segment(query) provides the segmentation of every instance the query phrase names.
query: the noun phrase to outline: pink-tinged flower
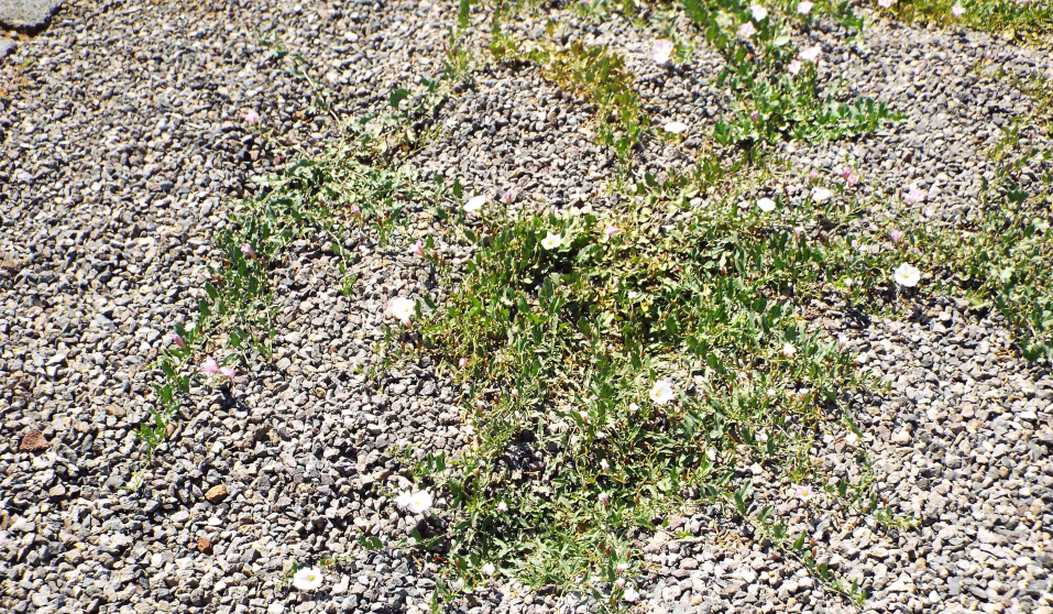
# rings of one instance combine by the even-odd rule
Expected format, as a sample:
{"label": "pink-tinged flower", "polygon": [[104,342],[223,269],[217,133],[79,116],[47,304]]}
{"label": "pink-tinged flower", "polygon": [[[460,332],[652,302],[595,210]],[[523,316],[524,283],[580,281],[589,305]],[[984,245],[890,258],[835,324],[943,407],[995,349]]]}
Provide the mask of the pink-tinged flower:
{"label": "pink-tinged flower", "polygon": [[463,369],[467,366],[468,362],[467,358],[465,357],[461,357],[458,362],[458,366]]}
{"label": "pink-tinged flower", "polygon": [[255,258],[257,254],[255,250],[251,244],[247,243],[243,243],[240,247],[241,252],[245,258],[251,259]]}
{"label": "pink-tinged flower", "polygon": [[798,485],[795,489],[795,493],[797,497],[804,501],[808,501],[814,497],[814,492],[810,485]]}
{"label": "pink-tinged flower", "polygon": [[895,4],[895,0],[878,0],[878,5],[882,8],[889,9]]}
{"label": "pink-tinged flower", "polygon": [[208,377],[214,376],[220,373],[220,366],[214,358],[209,357],[202,364],[199,369],[200,373]]}
{"label": "pink-tinged flower", "polygon": [[604,229],[604,234],[605,238],[609,240],[611,238],[621,232],[618,227],[608,223]]}
{"label": "pink-tinged flower", "polygon": [[766,8],[762,5],[755,3],[750,6],[751,15],[753,19],[758,22],[765,20],[768,16],[768,12]]}
{"label": "pink-tinged flower", "polygon": [[912,184],[904,196],[904,200],[909,203],[918,203],[924,201],[927,196],[927,192],[921,189],[916,185]]}
{"label": "pink-tinged flower", "polygon": [[517,200],[519,194],[519,190],[513,187],[506,190],[502,193],[501,198],[501,202],[506,205],[511,204]]}
{"label": "pink-tinged flower", "polygon": [[788,72],[792,75],[797,75],[801,71],[802,65],[799,60],[794,59],[788,64],[787,68]]}
{"label": "pink-tinged flower", "polygon": [[952,7],[951,10],[952,15],[957,18],[962,16],[965,12],[964,8],[961,4],[956,2]]}
{"label": "pink-tinged flower", "polygon": [[236,376],[236,370],[232,367],[222,367],[219,371],[220,374],[229,379],[234,379]]}
{"label": "pink-tinged flower", "polygon": [[422,240],[418,239],[413,245],[410,250],[412,255],[416,257],[422,257],[424,254],[424,244]]}
{"label": "pink-tinged flower", "polygon": [[659,65],[664,65],[668,63],[674,50],[674,44],[671,40],[665,39],[659,39],[654,42],[652,50],[652,58],[655,63]]}
{"label": "pink-tinged flower", "polygon": [[846,185],[850,187],[854,186],[859,183],[859,178],[851,168],[845,165],[841,170],[840,174]]}
{"label": "pink-tinged flower", "polygon": [[748,40],[756,33],[756,29],[752,22],[745,22],[739,26],[737,32],[737,36],[742,39]]}
{"label": "pink-tinged flower", "polygon": [[606,492],[601,492],[598,496],[598,500],[601,505],[606,505],[609,501],[609,494]]}
{"label": "pink-tinged flower", "polygon": [[800,52],[800,58],[805,61],[814,63],[817,62],[822,50],[820,46],[816,45],[811,47],[807,48]]}
{"label": "pink-tinged flower", "polygon": [[246,124],[251,125],[258,123],[260,121],[260,117],[258,113],[253,109],[246,109],[243,114],[243,120]]}
{"label": "pink-tinged flower", "polygon": [[894,243],[898,243],[902,241],[904,237],[904,233],[898,229],[892,229],[889,233],[890,240]]}
{"label": "pink-tinged flower", "polygon": [[176,346],[180,348],[185,348],[187,344],[184,338],[180,334],[173,332],[168,335],[168,339],[171,344]]}
{"label": "pink-tinged flower", "polygon": [[797,5],[796,10],[798,14],[805,15],[809,14],[815,4],[807,0],[804,0]]}

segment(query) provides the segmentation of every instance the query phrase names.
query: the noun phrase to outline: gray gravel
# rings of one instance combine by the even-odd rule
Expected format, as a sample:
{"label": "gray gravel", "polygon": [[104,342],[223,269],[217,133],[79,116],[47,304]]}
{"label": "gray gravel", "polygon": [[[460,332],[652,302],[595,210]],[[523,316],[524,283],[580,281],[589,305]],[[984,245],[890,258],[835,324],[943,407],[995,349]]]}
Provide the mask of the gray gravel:
{"label": "gray gravel", "polygon": [[[417,524],[392,504],[392,494],[405,488],[403,456],[464,444],[456,390],[427,361],[400,364],[373,381],[365,376],[383,337],[383,306],[389,298],[435,292],[426,265],[406,248],[420,234],[438,232],[414,203],[407,203],[412,222],[383,246],[365,232],[349,236],[358,282],[350,298],[340,294],[335,262],[315,241],[301,241],[277,275],[278,338],[273,362],[254,366],[237,381],[234,403],[213,391],[195,389],[180,428],[147,470],[133,427],[150,409],[145,371],[173,323],[189,319],[213,257],[209,240],[234,201],[251,191],[251,178],[278,168],[299,152],[317,154],[354,118],[383,107],[392,88],[438,75],[454,10],[411,1],[290,4],[279,2],[107,4],[82,1],[66,5],[46,32],[20,45],[0,73],[0,240],[0,579],[4,611],[416,611],[434,590],[436,566],[393,546]],[[857,324],[835,306],[814,305],[814,325],[831,333],[891,388],[881,399],[860,399],[858,418],[885,506],[920,519],[918,528],[896,532],[818,501],[779,510],[818,538],[819,552],[872,593],[867,611],[1049,611],[1053,544],[1053,378],[1014,354],[1002,323],[948,299],[917,301],[915,318]],[[989,166],[982,155],[1010,114],[1028,110],[1028,100],[967,68],[981,58],[1024,74],[1051,71],[1050,59],[978,35],[910,30],[878,23],[867,35],[865,55],[850,55],[819,34],[830,61],[844,55],[843,77],[851,89],[877,96],[909,114],[907,121],[859,141],[790,150],[802,167],[833,171],[848,160],[863,169],[866,189],[882,194],[910,180],[924,184],[934,216],[965,215]],[[421,175],[459,176],[469,190],[497,197],[513,188],[519,207],[600,210],[613,204],[604,184],[614,160],[588,135],[592,108],[563,94],[528,67],[498,66],[477,72],[440,111],[441,134],[410,159]],[[793,562],[765,549],[715,510],[698,509],[671,521],[694,537],[642,536],[648,571],[632,581],[639,611],[851,611]],[[645,139],[641,167],[656,173],[685,167],[702,145],[701,134],[732,102],[711,83],[720,59],[700,47],[688,66],[660,69],[647,60],[653,33],[614,19],[599,26],[553,8],[575,37],[621,48],[653,121],[684,120],[692,129],[682,142]],[[589,611],[595,607],[581,596],[540,595],[506,582],[457,605],[462,611]],[[322,590],[306,594],[288,588],[284,578],[293,564],[311,564],[334,556]],[[834,474],[851,472],[853,451],[837,439],[815,454]],[[542,28],[541,17],[516,24],[523,34]],[[791,499],[778,481],[761,497]],[[380,537],[381,550],[363,547],[364,536]],[[222,484],[229,494],[209,500],[205,493]],[[299,64],[318,87],[289,70]]]}

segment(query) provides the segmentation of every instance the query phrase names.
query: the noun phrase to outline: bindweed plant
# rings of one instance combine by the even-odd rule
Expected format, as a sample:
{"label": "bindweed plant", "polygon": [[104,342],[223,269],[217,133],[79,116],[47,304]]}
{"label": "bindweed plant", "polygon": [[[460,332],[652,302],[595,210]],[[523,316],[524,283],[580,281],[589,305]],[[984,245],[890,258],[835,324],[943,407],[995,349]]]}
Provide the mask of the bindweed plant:
{"label": "bindweed plant", "polygon": [[[417,467],[417,482],[431,482],[448,495],[447,531],[422,543],[444,553],[454,586],[473,586],[497,569],[531,585],[590,591],[615,601],[621,598],[626,570],[635,567],[637,539],[683,505],[718,505],[734,517],[772,532],[765,539],[799,558],[829,588],[859,600],[861,592],[802,550],[807,537],[789,534],[767,505],[753,499],[751,466],[765,466],[764,480],[823,484],[827,477],[808,460],[823,434],[844,435],[851,413],[850,399],[869,385],[847,354],[807,325],[802,315],[808,301],[845,272],[859,255],[840,232],[851,216],[831,200],[790,203],[782,200],[742,206],[743,191],[753,184],[747,167],[710,161],[691,174],[662,184],[650,177],[639,187],[631,208],[618,217],[536,215],[516,220],[494,213],[471,232],[478,250],[461,279],[460,288],[418,324],[422,346],[467,387],[466,418],[474,443],[457,456],[430,455]],[[874,502],[859,513],[875,512],[877,496],[852,497]],[[850,484],[841,482],[848,508]]]}
{"label": "bindweed plant", "polygon": [[900,20],[910,23],[938,24],[947,27],[963,26],[971,29],[998,34],[1007,39],[1048,47],[1053,46],[1053,4],[1044,1],[1000,0],[898,0],[885,7],[875,1],[872,6],[875,10],[891,15]]}
{"label": "bindweed plant", "polygon": [[[793,43],[786,23],[807,18],[813,8],[806,15],[784,16],[775,8],[769,9],[736,0],[705,2],[701,0],[682,0],[685,12],[701,31],[707,42],[724,57],[726,64],[718,77],[718,83],[729,86],[737,96],[739,107],[730,118],[717,124],[714,135],[716,141],[722,145],[739,144],[772,143],[789,138],[811,141],[833,140],[874,131],[884,123],[898,118],[883,104],[866,98],[848,102],[840,102],[819,92],[816,67],[823,52],[818,45],[798,50]],[[827,4],[846,20],[851,13],[847,5]]]}
{"label": "bindweed plant", "polygon": [[[171,419],[178,413],[181,398],[196,384],[217,383],[228,387],[235,378],[234,365],[246,365],[256,359],[269,360],[274,332],[270,270],[280,266],[294,241],[311,240],[336,257],[344,295],[353,293],[354,278],[350,270],[355,258],[347,243],[353,227],[366,227],[379,243],[387,242],[402,217],[403,203],[414,200],[431,202],[441,196],[442,186],[421,186],[405,170],[370,167],[357,161],[354,151],[342,147],[316,160],[300,160],[278,175],[262,180],[260,195],[243,202],[230,217],[227,227],[217,235],[218,265],[213,267],[192,325],[176,325],[169,345],[156,360],[155,405],[137,431],[151,456],[169,433]],[[192,363],[204,353],[225,355],[222,362],[210,357],[197,368]]]}

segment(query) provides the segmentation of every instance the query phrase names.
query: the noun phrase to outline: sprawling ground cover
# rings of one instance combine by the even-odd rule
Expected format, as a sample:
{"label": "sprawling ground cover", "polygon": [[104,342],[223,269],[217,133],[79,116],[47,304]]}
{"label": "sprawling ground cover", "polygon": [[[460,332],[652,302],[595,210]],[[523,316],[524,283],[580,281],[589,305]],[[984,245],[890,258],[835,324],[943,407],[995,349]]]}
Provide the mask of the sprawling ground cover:
{"label": "sprawling ground cover", "polygon": [[[253,108],[228,118],[219,132],[242,134],[241,162],[265,156],[274,171],[208,204],[195,239],[171,245],[190,276],[149,302],[163,306],[136,335],[135,408],[114,432],[75,446],[61,425],[20,432],[8,475],[3,531],[51,526],[92,496],[118,502],[120,515],[59,541],[91,544],[92,556],[65,557],[61,573],[77,575],[92,563],[139,580],[108,600],[167,606],[269,602],[268,609],[482,609],[764,608],[1036,608],[1048,605],[1050,364],[1053,359],[1053,100],[1049,6],[1039,2],[613,2],[461,2],[421,10],[334,13],[325,54],[276,26],[246,45],[270,80],[296,92],[291,124],[272,125]],[[5,353],[18,410],[57,398],[23,376],[34,357]],[[24,588],[51,576],[33,539],[13,559],[8,582]],[[233,594],[205,595],[182,571],[221,561]],[[96,458],[86,477],[45,471],[52,445],[66,455],[90,449]],[[25,168],[7,190],[23,212],[44,203]],[[70,285],[97,298],[130,285],[110,278]],[[43,481],[57,510],[32,501],[26,474]],[[10,306],[27,295],[31,274],[10,274]],[[4,67],[21,80],[41,78],[30,60]],[[3,271],[24,268],[14,251]],[[355,80],[377,70],[384,84]],[[149,286],[141,269],[122,272]],[[180,182],[176,203],[193,198]],[[66,501],[74,477],[85,485]]]}

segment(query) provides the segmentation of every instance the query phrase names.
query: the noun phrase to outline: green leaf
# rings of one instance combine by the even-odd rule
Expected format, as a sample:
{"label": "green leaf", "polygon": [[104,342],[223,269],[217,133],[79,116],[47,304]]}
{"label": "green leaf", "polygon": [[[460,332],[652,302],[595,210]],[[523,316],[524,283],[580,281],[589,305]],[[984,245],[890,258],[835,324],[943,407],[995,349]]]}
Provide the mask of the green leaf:
{"label": "green leaf", "polygon": [[410,95],[410,91],[400,87],[393,90],[389,96],[388,102],[390,107],[394,109],[399,109],[400,103]]}

